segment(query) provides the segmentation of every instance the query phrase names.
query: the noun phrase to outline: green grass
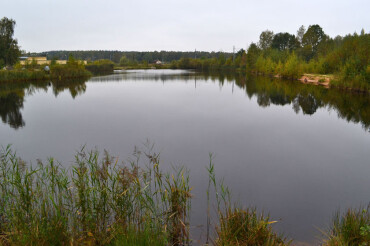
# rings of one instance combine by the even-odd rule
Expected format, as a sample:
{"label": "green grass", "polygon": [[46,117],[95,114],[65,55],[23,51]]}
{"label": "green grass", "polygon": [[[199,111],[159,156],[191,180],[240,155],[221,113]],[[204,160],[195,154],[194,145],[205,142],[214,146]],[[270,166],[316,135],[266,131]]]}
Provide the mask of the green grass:
{"label": "green grass", "polygon": [[330,246],[347,246],[351,245],[366,246],[370,245],[370,205],[365,209],[362,208],[358,209],[348,209],[345,213],[341,214],[339,211],[334,215],[331,227],[327,232],[323,232],[326,238],[323,245]]}
{"label": "green grass", "polygon": [[275,233],[270,225],[278,221],[269,221],[269,216],[266,216],[262,213],[258,213],[255,208],[250,208],[244,209],[237,206],[226,208],[220,215],[220,224],[217,229],[218,238],[216,242],[217,245],[285,245],[289,245],[290,241],[283,236]]}
{"label": "green grass", "polygon": [[[126,164],[119,163],[118,159],[112,157],[106,152],[101,159],[98,152],[94,151],[87,152],[83,150],[75,156],[75,164],[69,171],[52,159],[45,163],[40,162],[35,166],[28,166],[21,160],[7,147],[1,151],[0,176],[0,244],[13,245],[69,245],[92,244],[101,245],[126,243],[135,244],[157,242],[158,246],[168,241],[172,245],[181,245],[189,241],[189,226],[188,221],[190,205],[190,191],[187,171],[182,168],[174,169],[174,173],[163,173],[159,167],[159,155],[147,153],[137,153],[137,159]],[[148,161],[144,167],[139,165],[139,161],[143,156]]]}
{"label": "green grass", "polygon": [[13,70],[9,71],[5,70],[0,70],[0,82],[22,82],[27,81],[44,80],[48,79],[49,76],[43,71],[39,71],[21,70]]}

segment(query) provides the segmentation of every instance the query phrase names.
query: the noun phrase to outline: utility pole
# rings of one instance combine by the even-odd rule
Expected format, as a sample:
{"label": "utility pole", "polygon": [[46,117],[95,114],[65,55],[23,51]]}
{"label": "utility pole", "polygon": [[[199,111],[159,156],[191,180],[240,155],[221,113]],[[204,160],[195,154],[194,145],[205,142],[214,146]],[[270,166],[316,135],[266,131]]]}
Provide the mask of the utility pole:
{"label": "utility pole", "polygon": [[235,59],[235,46],[233,46],[233,63]]}

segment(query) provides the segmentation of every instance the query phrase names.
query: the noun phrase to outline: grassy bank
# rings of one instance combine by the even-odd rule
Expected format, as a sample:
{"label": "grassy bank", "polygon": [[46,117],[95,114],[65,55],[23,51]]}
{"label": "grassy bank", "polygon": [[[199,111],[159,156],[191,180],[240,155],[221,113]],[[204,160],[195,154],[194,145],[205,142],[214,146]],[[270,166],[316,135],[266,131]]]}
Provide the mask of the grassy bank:
{"label": "grassy bank", "polygon": [[68,67],[67,65],[56,65],[51,67],[50,72],[47,72],[39,69],[21,70],[8,70],[10,71],[4,70],[0,71],[0,83],[25,82],[37,81],[48,80],[61,80],[65,79],[88,78],[92,74],[83,68]]}
{"label": "grassy bank", "polygon": [[[302,83],[307,74],[309,76],[315,73],[313,77],[318,78],[312,80],[312,83],[317,84],[323,84],[329,87],[336,87],[336,88],[368,93],[370,92],[370,86],[368,78],[370,75],[369,71],[365,71],[366,69],[357,74],[354,72],[345,76],[345,69],[337,71],[333,74],[324,74],[322,70],[318,66],[315,61],[308,63],[301,59],[293,52],[282,60],[275,61],[269,57],[259,56],[253,61],[252,65],[248,65],[244,63],[238,63],[241,59],[233,62],[231,57],[228,60],[212,58],[214,59],[199,59],[185,58],[178,61],[175,61],[168,65],[170,69],[192,69],[203,72],[219,72],[246,73],[250,73],[264,76],[295,80],[302,80]],[[245,60],[247,59],[248,54],[244,53]]]}
{"label": "grassy bank", "polygon": [[[117,158],[110,156],[106,151],[102,156],[96,151],[87,151],[83,150],[76,154],[73,166],[67,169],[51,158],[45,163],[38,161],[37,165],[27,166],[8,146],[0,151],[0,245],[182,245],[191,244],[191,235],[189,235],[189,214],[191,206],[191,191],[188,172],[185,168],[174,168],[172,172],[164,172],[160,167],[159,155],[150,151],[146,152],[136,150],[131,161],[121,163]],[[209,183],[207,191],[208,205],[207,234],[206,243],[216,245],[288,245],[292,242],[273,231],[272,226],[276,221],[270,221],[269,216],[258,213],[256,209],[245,209],[233,203],[228,188],[221,182],[217,182],[211,157],[208,169]],[[367,245],[370,234],[370,217],[368,209],[358,211],[350,210],[341,217],[338,213],[333,222],[333,226],[325,235],[323,242],[327,245]],[[217,208],[217,225],[210,225],[210,208]],[[211,195],[215,195],[216,204],[211,204]],[[215,236],[211,236],[210,230],[215,230]]]}
{"label": "grassy bank", "polygon": [[27,70],[0,70],[0,82],[23,82],[28,81],[45,80],[49,79],[49,75],[43,71]]}
{"label": "grassy bank", "polygon": [[25,82],[47,80],[62,80],[66,79],[87,78],[93,74],[86,70],[84,64],[71,58],[66,65],[54,64],[50,64],[49,69],[45,69],[45,65],[31,64],[27,64],[26,66],[16,65],[13,70],[0,70],[0,83],[4,82]]}

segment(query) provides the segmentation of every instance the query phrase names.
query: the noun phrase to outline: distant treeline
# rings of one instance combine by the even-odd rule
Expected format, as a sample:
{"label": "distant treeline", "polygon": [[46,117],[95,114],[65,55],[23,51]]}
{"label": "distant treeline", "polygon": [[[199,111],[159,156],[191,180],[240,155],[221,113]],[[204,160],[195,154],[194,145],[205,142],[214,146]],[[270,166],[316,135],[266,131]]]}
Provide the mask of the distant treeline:
{"label": "distant treeline", "polygon": [[221,55],[227,57],[231,57],[233,53],[219,52],[191,51],[187,52],[175,51],[149,51],[145,52],[133,51],[111,51],[92,50],[88,51],[50,51],[38,53],[28,53],[22,55],[33,56],[47,56],[47,59],[51,60],[54,59],[59,59],[66,60],[71,54],[74,58],[78,59],[90,61],[94,61],[103,59],[107,59],[112,61],[115,63],[119,63],[122,56],[124,56],[131,61],[139,62],[140,63],[144,62],[153,63],[158,60],[165,62],[170,62],[184,58],[217,58]]}

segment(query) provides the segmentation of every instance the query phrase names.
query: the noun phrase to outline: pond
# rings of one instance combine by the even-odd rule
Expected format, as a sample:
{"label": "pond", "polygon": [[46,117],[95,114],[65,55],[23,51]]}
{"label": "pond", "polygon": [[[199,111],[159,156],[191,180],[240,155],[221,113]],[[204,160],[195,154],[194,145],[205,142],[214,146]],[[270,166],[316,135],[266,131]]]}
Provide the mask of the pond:
{"label": "pond", "polygon": [[335,210],[368,205],[370,201],[370,99],[368,95],[353,94],[326,88],[269,78],[227,74],[209,75],[180,70],[133,70],[100,77],[94,77],[87,81],[44,82],[30,84],[0,85],[0,144],[4,147],[10,143],[20,157],[31,164],[38,160],[53,157],[66,166],[73,164],[75,153],[83,146],[88,149],[106,150],[123,160],[131,157],[135,146],[142,148],[147,140],[154,144],[156,152],[160,152],[163,167],[168,169],[172,165],[183,165],[189,169],[193,191],[191,223],[194,241],[204,238],[206,217],[206,192],[208,181],[206,167],[209,162],[209,153],[213,153],[216,175],[224,180],[232,192],[234,200],[244,206],[255,206],[258,210],[268,212],[272,220],[279,220],[273,227],[298,242],[314,244],[320,234],[319,228],[326,228]]}

